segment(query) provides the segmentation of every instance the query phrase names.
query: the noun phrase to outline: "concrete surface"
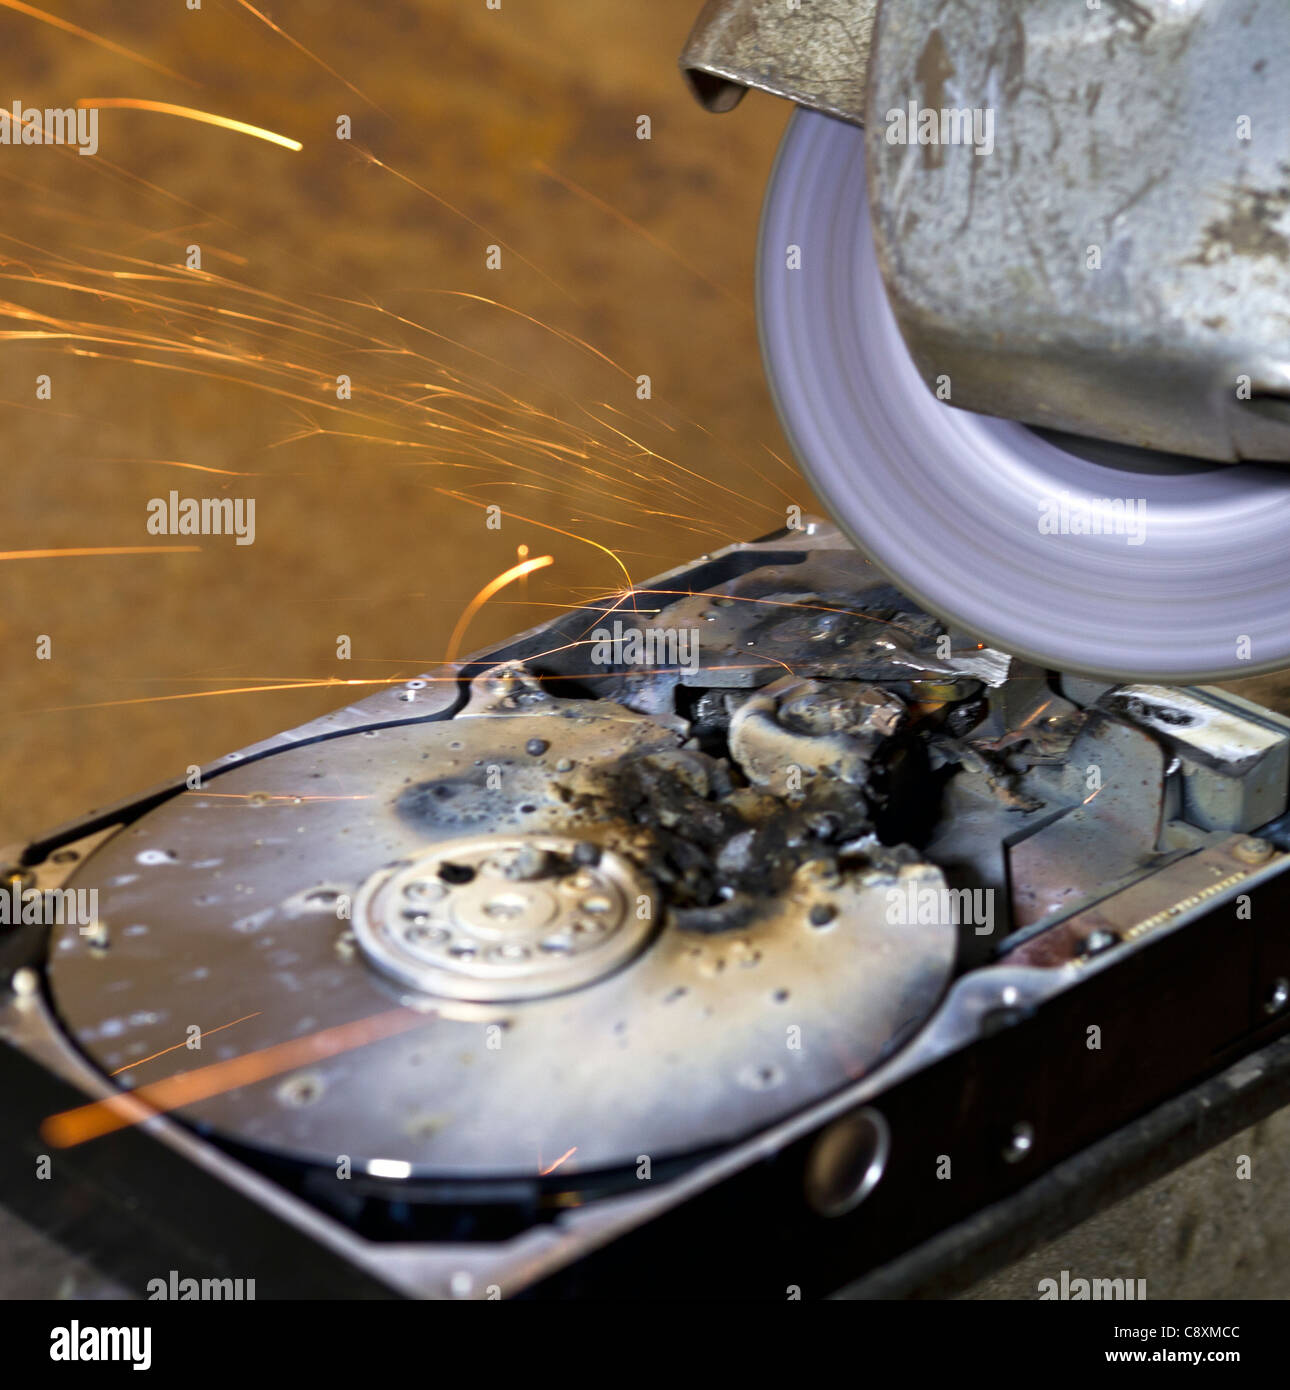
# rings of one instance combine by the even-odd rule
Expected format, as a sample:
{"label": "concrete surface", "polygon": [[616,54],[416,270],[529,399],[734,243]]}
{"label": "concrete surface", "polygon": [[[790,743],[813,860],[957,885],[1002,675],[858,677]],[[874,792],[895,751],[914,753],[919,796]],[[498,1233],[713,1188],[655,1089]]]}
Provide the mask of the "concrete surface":
{"label": "concrete surface", "polygon": [[[1147,1299],[1290,1299],[1290,1229],[1286,1221],[1290,1191],[1290,1110],[1283,1110],[1231,1138],[1052,1241],[1045,1243],[997,1274],[971,1287],[962,1297],[973,1299],[1037,1299],[1041,1279],[1060,1279],[1063,1269],[1073,1278],[1145,1280]],[[1240,1177],[1242,1156],[1249,1158],[1249,1178]]]}

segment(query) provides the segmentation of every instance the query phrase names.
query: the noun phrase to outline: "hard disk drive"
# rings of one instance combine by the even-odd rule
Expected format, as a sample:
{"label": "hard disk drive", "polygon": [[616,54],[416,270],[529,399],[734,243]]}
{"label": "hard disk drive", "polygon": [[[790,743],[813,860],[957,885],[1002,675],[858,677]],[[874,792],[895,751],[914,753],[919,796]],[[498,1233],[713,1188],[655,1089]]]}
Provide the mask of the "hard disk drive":
{"label": "hard disk drive", "polygon": [[[1123,1127],[1202,1084],[1286,1029],[1290,946],[1272,930],[1284,906],[1290,722],[1228,693],[1064,679],[985,648],[917,610],[824,522],[705,559],[237,754],[171,786],[10,852],[10,893],[92,909],[5,930],[0,1056],[13,1109],[4,1162],[26,1212],[134,1294],[166,1260],[196,1277],[254,1274],[260,1295],[363,1293],[439,1298],[603,1293],[666,1266],[671,1294],[826,1295],[854,1282],[890,1291],[895,1271],[1126,1132]],[[44,1154],[56,1181],[32,1178]]]}

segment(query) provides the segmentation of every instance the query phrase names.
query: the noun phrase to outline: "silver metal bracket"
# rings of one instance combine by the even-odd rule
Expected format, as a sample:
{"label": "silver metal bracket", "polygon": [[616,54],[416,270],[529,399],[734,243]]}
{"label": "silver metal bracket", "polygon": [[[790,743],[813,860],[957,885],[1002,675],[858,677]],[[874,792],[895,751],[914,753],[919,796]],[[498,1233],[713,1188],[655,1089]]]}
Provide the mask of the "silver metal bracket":
{"label": "silver metal bracket", "polygon": [[696,98],[712,112],[727,112],[737,105],[749,88],[755,88],[854,123],[862,120],[866,69],[877,0],[730,0],[708,0],[686,43],[679,63]]}

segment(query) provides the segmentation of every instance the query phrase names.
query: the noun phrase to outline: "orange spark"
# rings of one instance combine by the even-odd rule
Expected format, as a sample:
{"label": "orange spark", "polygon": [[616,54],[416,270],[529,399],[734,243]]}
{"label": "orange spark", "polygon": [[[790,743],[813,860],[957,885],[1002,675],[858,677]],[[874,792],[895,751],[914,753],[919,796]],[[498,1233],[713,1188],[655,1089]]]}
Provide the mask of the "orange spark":
{"label": "orange spark", "polygon": [[174,104],[143,99],[127,98],[86,98],[78,100],[77,107],[84,109],[133,109],[171,115],[245,134],[299,152],[304,146],[298,141],[271,131],[228,117]]}
{"label": "orange spark", "polygon": [[370,106],[379,111],[384,110],[363,92],[301,43],[284,30],[270,18],[257,9],[246,0],[235,0],[239,5],[305,56],[315,63]]}
{"label": "orange spark", "polygon": [[[629,591],[634,590],[634,584],[624,563],[617,553],[609,548],[589,538],[553,525],[521,517],[502,510],[500,514],[509,518],[527,521],[532,524],[593,546],[612,558],[626,578]],[[433,490],[442,495],[477,506],[488,505],[459,492],[444,488],[436,488]]]}
{"label": "orange spark", "polygon": [[[182,1048],[188,1048],[189,1044],[187,1040],[152,1054],[148,1056],[126,1064],[109,1073],[110,1076],[115,1076]],[[260,1016],[258,1011],[225,1024],[198,1034],[199,1040],[224,1030],[249,1019]]]}
{"label": "orange spark", "polygon": [[571,193],[589,203],[641,236],[651,245],[674,260],[688,272],[730,300],[745,313],[752,313],[752,306],[744,299],[712,279],[700,269],[685,259],[679,252],[648,229],[590,191],[567,177],[556,172],[539,159],[534,159],[533,167]]}
{"label": "orange spark", "polygon": [[254,800],[260,803],[280,802],[292,805],[317,802],[334,802],[372,799],[372,794],[325,795],[246,793],[224,793],[201,791],[201,795],[206,798],[236,799],[249,801]]}
{"label": "orange spark", "polygon": [[67,712],[148,703],[206,698],[219,695],[252,693],[315,688],[399,684],[403,678],[329,678],[242,687],[230,687],[168,695],[138,697],[79,705],[56,707],[41,711],[45,713]]}
{"label": "orange spark", "polygon": [[0,560],[10,560],[117,555],[184,553],[199,551],[201,547],[193,545],[180,546],[81,547],[77,548],[25,550],[0,552]]}
{"label": "orange spark", "polygon": [[365,147],[355,146],[361,157],[427,197],[499,245],[555,288],[570,298],[575,298],[567,288],[555,280],[538,266],[519,253],[514,247],[441,196],[383,161]]}
{"label": "orange spark", "polygon": [[108,463],[138,463],[180,468],[221,475],[247,477],[264,476],[260,474],[227,469],[181,461],[139,458],[107,458],[101,461]]}
{"label": "orange spark", "polygon": [[[892,620],[883,619],[856,609],[788,600],[733,594],[720,594],[713,596],[733,602],[767,605],[778,608],[839,614],[861,618],[880,625],[900,629],[916,635],[916,629]],[[686,589],[639,588],[634,591],[637,596],[661,595],[665,596],[709,598],[708,594]],[[613,607],[600,610],[607,613],[615,611],[620,600],[616,599]],[[982,650],[981,644],[976,644],[971,650]]]}
{"label": "orange spark", "polygon": [[56,1148],[71,1147],[174,1110],[395,1035],[427,1022],[427,1016],[401,1007],[226,1060],[50,1116],[40,1126],[41,1137]]}
{"label": "orange spark", "polygon": [[509,583],[538,569],[551,565],[555,558],[549,555],[524,561],[499,574],[479,591],[465,608],[451,635],[445,660],[450,663],[455,660],[468,625],[478,610],[495,594]]}
{"label": "orange spark", "polygon": [[574,1146],[569,1149],[560,1157],[546,1167],[539,1166],[538,1172],[539,1176],[546,1176],[553,1172],[568,1160],[571,1156],[577,1152],[577,1146]]}
{"label": "orange spark", "polygon": [[167,76],[174,77],[190,86],[197,85],[187,78],[131,50],[82,28],[66,20],[47,13],[19,0],[0,0],[0,6],[35,19],[90,42],[116,55],[141,64]]}

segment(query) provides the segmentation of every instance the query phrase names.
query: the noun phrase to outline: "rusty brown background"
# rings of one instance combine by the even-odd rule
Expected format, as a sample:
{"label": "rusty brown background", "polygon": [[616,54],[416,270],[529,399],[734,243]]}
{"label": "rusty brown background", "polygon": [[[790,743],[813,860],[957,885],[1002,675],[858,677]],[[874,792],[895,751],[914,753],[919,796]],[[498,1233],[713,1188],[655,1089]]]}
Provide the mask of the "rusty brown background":
{"label": "rusty brown background", "polygon": [[[283,444],[317,414],[255,387],[272,376],[250,367],[233,381],[92,355],[74,338],[0,341],[0,416],[8,497],[0,515],[0,551],[186,542],[145,533],[147,500],[167,494],[256,497],[255,545],[204,537],[196,554],[0,560],[4,701],[0,843],[35,832],[368,693],[322,688],[164,698],[277,681],[408,676],[437,662],[463,605],[525,545],[556,563],[486,607],[471,626],[468,647],[529,627],[572,598],[621,585],[621,572],[590,540],[615,549],[637,581],[711,547],[782,525],[786,502],[811,503],[797,477],[766,451],[787,457],[763,383],[752,309],[752,269],[761,196],[788,106],[754,95],[733,115],[713,118],[694,105],[675,67],[697,0],[467,0],[282,0],[262,9],[317,62],[233,0],[61,0],[56,14],[135,57],[0,7],[1,106],[62,107],[87,98],[141,98],[190,106],[262,126],[303,142],[300,152],[151,111],[103,110],[98,158],[52,148],[0,146],[0,301],[62,321],[158,327],[127,304],[60,287],[62,267],[182,265],[188,244],[202,246],[203,268],[292,304],[362,318],[345,300],[376,304],[454,340],[450,366],[522,391],[563,419],[612,408],[641,445],[640,474],[655,478],[656,506],[608,488],[598,500],[558,478],[544,493],[507,480],[505,449],[478,474],[436,466],[434,442],[397,416],[370,426],[384,383],[409,380],[409,363],[311,340],[312,361],[353,377],[357,440],[316,436]],[[289,331],[253,339],[232,323],[200,330],[221,344],[292,358],[301,345]],[[485,530],[483,512],[433,491],[466,477],[479,499],[532,519]],[[488,296],[547,326],[534,323],[443,290]],[[502,269],[485,270],[485,246],[505,243]],[[191,339],[193,324],[178,313],[160,327]],[[635,376],[652,376],[653,401],[637,402]],[[352,142],[334,138],[338,114],[353,119]],[[36,400],[37,374],[52,376],[52,399]],[[340,633],[352,638],[353,660],[335,659]],[[51,638],[52,660],[36,660],[37,636]],[[651,117],[651,140],[636,139],[638,115]],[[105,291],[130,293],[130,280],[101,280]],[[33,326],[6,313],[6,335]],[[406,342],[442,344],[405,326]],[[617,372],[572,337],[621,364]],[[398,174],[364,160],[362,146]]]}

